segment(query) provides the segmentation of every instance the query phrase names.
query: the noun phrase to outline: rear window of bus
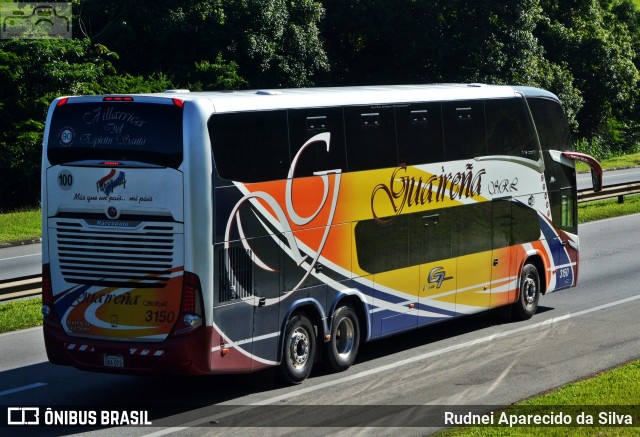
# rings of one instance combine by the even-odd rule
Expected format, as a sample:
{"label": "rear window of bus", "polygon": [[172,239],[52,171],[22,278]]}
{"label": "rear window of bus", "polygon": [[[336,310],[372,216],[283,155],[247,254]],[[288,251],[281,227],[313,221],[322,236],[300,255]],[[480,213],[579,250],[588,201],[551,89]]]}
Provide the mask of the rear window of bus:
{"label": "rear window of bus", "polygon": [[107,160],[130,161],[175,168],[179,167],[183,160],[182,109],[174,105],[131,102],[107,103],[109,102],[75,103],[69,102],[56,108],[52,117],[48,140],[47,158],[52,165],[94,160]]}

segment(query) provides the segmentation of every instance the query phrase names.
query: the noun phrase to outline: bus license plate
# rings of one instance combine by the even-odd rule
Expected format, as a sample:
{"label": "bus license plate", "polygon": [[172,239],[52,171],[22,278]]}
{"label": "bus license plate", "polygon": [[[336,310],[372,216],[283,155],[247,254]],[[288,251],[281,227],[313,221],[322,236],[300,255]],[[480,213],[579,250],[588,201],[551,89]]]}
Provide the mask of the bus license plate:
{"label": "bus license plate", "polygon": [[110,367],[123,368],[124,366],[124,359],[122,355],[114,355],[104,354],[104,366],[106,367]]}

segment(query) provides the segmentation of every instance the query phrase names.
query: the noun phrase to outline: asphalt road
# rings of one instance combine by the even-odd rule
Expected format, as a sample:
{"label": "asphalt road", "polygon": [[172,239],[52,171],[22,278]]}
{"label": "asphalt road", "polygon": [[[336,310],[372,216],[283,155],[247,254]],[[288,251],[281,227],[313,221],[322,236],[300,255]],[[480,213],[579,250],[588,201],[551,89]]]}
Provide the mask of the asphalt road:
{"label": "asphalt road", "polygon": [[[634,182],[640,181],[640,168],[629,168],[631,169],[613,170],[605,171],[603,177],[603,186]],[[577,186],[579,190],[592,188],[591,173],[581,173],[577,175]]]}
{"label": "asphalt road", "polygon": [[42,269],[41,258],[42,245],[38,243],[36,244],[29,244],[5,247],[0,248],[0,281],[13,279],[15,278],[40,274]]}
{"label": "asphalt road", "polygon": [[[430,427],[403,427],[412,419],[401,412],[412,413],[411,406],[428,404],[438,406],[506,405],[640,357],[640,336],[638,317],[640,310],[640,251],[636,238],[640,224],[640,214],[581,225],[581,267],[578,287],[541,297],[539,313],[529,321],[514,323],[495,315],[482,315],[454,321],[363,345],[355,366],[340,374],[329,374],[317,369],[300,387],[274,387],[270,373],[197,378],[177,377],[148,378],[87,373],[47,364],[40,328],[0,336],[0,407],[26,405],[126,409],[150,409],[153,427],[109,429],[84,428],[79,429],[39,428],[40,432],[49,435],[85,431],[103,435],[228,435],[328,435],[423,435],[435,429]],[[340,414],[363,413],[352,406],[370,406],[365,427],[350,429],[328,428],[341,425]],[[243,417],[279,428],[226,428],[236,417]],[[309,422],[322,427],[300,428]]]}

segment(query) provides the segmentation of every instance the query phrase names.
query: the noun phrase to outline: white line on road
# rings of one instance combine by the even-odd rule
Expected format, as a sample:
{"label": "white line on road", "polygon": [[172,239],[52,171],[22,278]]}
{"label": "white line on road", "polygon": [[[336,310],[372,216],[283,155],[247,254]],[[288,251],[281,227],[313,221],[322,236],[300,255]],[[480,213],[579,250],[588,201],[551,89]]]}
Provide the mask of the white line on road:
{"label": "white line on road", "polygon": [[39,382],[40,383],[35,383],[15,388],[3,391],[0,391],[0,397],[3,396],[35,388],[37,388],[48,385],[49,384],[45,383]]}
{"label": "white line on road", "polygon": [[0,262],[3,261],[13,260],[16,259],[28,257],[39,256],[43,255],[41,254],[43,253],[39,253],[35,254],[25,255],[13,257],[8,258],[4,258],[0,259]]}
{"label": "white line on road", "polygon": [[547,326],[573,318],[582,316],[602,310],[632,302],[640,299],[640,295],[637,295],[584,310],[549,319],[536,323],[519,327],[443,348],[355,374],[336,379],[273,397],[234,409],[224,413],[190,422],[180,427],[167,428],[144,436],[145,437],[159,437],[186,429],[190,427],[249,411],[257,406],[270,405],[313,392],[349,382],[369,376],[388,371],[410,364],[462,349],[490,342],[494,340],[538,328]]}

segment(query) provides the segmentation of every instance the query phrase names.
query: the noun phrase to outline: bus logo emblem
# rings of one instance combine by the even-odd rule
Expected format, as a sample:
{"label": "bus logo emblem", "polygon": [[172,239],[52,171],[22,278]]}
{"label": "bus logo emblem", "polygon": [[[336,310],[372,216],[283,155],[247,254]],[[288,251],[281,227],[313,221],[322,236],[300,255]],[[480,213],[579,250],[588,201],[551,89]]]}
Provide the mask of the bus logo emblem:
{"label": "bus logo emblem", "polygon": [[446,277],[446,271],[441,267],[434,267],[430,272],[428,278],[428,284],[434,284],[427,288],[430,289],[437,288],[439,289],[444,281],[449,280],[454,278],[452,276]]}
{"label": "bus logo emblem", "polygon": [[123,186],[123,188],[126,188],[126,177],[124,172],[111,169],[110,173],[106,176],[97,181],[97,188],[98,192],[102,192],[108,196],[113,192],[115,188],[119,186]]}

